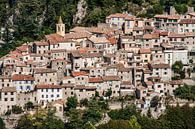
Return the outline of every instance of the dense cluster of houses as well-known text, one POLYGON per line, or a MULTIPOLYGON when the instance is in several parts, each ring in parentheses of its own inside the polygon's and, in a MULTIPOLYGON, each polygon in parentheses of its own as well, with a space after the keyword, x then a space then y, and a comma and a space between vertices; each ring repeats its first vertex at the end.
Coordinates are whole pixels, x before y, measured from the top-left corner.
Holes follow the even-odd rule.
POLYGON ((165 97, 169 95, 173 95, 173 91, 178 87, 183 85, 182 80, 172 80, 173 73, 170 67, 177 61, 181 61, 185 66, 189 66, 189 60, 193 57, 195 50, 195 13, 190 13, 186 15, 157 15, 151 19, 138 18, 129 14, 118 13, 109 15, 106 19, 106 23, 102 23, 95 27, 76 27, 71 29, 69 33, 65 33, 65 25, 60 17, 56 27, 56 33, 45 36, 44 40, 26 43, 16 49, 0 59, 0 113, 4 113, 15 105, 23 107, 26 103, 30 101, 36 104, 44 106, 50 103, 56 103, 61 104, 65 103, 67 98, 76 95, 79 101, 85 98, 89 99, 94 96, 98 92, 100 96, 104 96, 110 88, 112 92, 111 97, 116 97, 136 94, 137 98, 136 105, 141 108, 149 108, 151 99, 155 96, 165 97))

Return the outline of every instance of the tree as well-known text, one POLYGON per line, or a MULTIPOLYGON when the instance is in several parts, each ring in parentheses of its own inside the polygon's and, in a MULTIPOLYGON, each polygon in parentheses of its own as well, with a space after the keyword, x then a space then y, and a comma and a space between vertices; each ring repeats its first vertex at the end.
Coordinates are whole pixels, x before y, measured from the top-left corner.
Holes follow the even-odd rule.
POLYGON ((84 129, 96 129, 96 127, 92 124, 90 123, 92 122, 87 122, 84 127, 84 129))
POLYGON ((190 58, 189 63, 193 64, 193 59, 191 59, 190 58))
POLYGON ((150 104, 151 107, 157 107, 159 103, 160 100, 158 96, 154 96, 151 101, 150 104))
POLYGON ((69 97, 68 96, 66 105, 67 107, 66 106, 67 110, 70 110, 72 108, 76 108, 78 103, 78 101, 76 97, 76 96, 72 97, 69 97))
POLYGON ((76 110, 78 109, 71 108, 66 114, 67 118, 68 116, 68 121, 69 122, 65 123, 65 127, 68 129, 81 129, 83 127, 84 123, 82 117, 83 112, 80 110, 76 110))
POLYGON ((97 123, 100 119, 101 121, 102 115, 102 113, 100 111, 93 108, 89 108, 89 109, 85 111, 82 117, 83 121, 85 122, 83 123, 91 122, 93 124, 97 123))
POLYGON ((27 110, 31 109, 35 108, 34 107, 33 103, 29 101, 29 103, 28 101, 25 105, 25 107, 27 110))
POLYGON ((30 116, 26 115, 25 115, 21 117, 18 122, 17 129, 34 129, 33 124, 32 118, 30 116))
POLYGON ((150 107, 147 112, 147 117, 151 118, 152 116, 150 107))
POLYGON ((174 73, 178 73, 179 74, 183 69, 183 63, 180 61, 176 61, 172 66, 172 71, 173 69, 174 73))
POLYGON ((54 112, 50 110, 38 110, 34 115, 30 115, 28 114, 24 115, 19 119, 18 124, 16 128, 17 129, 42 129, 40 128, 45 129, 64 129, 64 125, 63 121, 62 121, 56 117, 54 116, 54 112))
POLYGON ((180 87, 176 88, 175 92, 174 90, 174 94, 177 98, 178 97, 182 99, 195 100, 195 86, 190 86, 185 84, 183 87, 180 87))
POLYGON ((110 88, 106 91, 105 96, 105 97, 109 97, 109 100, 112 94, 112 89, 110 88))
POLYGON ((141 127, 139 123, 137 122, 137 118, 134 116, 132 116, 129 122, 130 126, 131 129, 141 129, 141 127))
POLYGON ((2 118, 0 118, 0 129, 5 129, 5 124, 2 118))
POLYGON ((80 100, 80 105, 83 106, 87 106, 88 104, 88 99, 85 98, 85 99, 80 100))
POLYGON ((132 129, 134 128, 130 128, 129 121, 127 120, 110 120, 108 123, 104 124, 98 126, 97 129, 132 129))
POLYGON ((12 113, 17 114, 21 114, 23 112, 22 107, 14 105, 12 108, 12 113))
POLYGON ((177 4, 174 6, 176 10, 179 14, 185 14, 188 10, 187 6, 185 5, 187 4, 177 4))
POLYGON ((121 119, 125 120, 129 120, 131 117, 131 116, 135 115, 133 116, 139 116, 139 112, 136 110, 136 106, 135 105, 131 105, 124 108, 125 109, 116 110, 112 110, 109 112, 108 113, 109 117, 114 120, 121 119))
POLYGON ((189 68, 188 67, 187 72, 190 79, 191 76, 191 71, 193 71, 189 68))

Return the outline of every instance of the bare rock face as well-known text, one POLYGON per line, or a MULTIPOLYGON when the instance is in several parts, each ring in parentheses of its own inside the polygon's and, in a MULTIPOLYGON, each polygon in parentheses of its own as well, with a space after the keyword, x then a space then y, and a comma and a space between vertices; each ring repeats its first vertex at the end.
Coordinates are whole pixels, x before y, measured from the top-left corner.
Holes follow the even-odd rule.
POLYGON ((80 0, 78 3, 77 7, 77 11, 73 19, 73 23, 76 24, 80 24, 82 20, 86 15, 87 9, 87 4, 85 0, 80 0))

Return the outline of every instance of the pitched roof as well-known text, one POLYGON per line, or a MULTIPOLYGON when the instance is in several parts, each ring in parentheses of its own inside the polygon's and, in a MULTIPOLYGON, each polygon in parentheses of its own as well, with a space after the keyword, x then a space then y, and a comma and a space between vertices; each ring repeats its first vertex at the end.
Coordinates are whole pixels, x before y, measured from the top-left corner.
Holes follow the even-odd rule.
POLYGON ((159 39, 159 34, 157 33, 153 33, 151 34, 145 34, 143 37, 143 39, 159 39))
POLYGON ((41 85, 36 85, 36 88, 39 89, 56 89, 65 88, 62 86, 58 85, 44 84, 39 84, 41 85))
POLYGON ((58 22, 58 24, 63 24, 63 22, 61 17, 60 15, 58 22))
POLYGON ((112 45, 117 44, 117 39, 115 37, 112 37, 108 38, 108 39, 112 45))
POLYGON ((162 63, 158 64, 152 64, 151 67, 154 68, 170 68, 170 65, 169 64, 165 64, 162 63))
POLYGON ((180 24, 195 24, 195 19, 181 19, 179 23, 180 24))
POLYGON ((12 80, 15 81, 33 81, 36 79, 31 75, 24 75, 20 74, 16 74, 12 76, 12 80))
POLYGON ((110 41, 105 37, 94 37, 94 36, 88 39, 94 43, 110 43, 110 41))
POLYGON ((94 86, 90 86, 80 85, 76 85, 74 89, 77 90, 83 89, 88 90, 96 90, 96 87, 94 86))
POLYGON ((53 73, 57 71, 52 69, 46 68, 38 68, 40 69, 35 69, 35 74, 46 73, 53 73))
POLYGON ((22 52, 27 52, 28 50, 28 45, 24 44, 24 45, 17 47, 16 49, 22 52))
POLYGON ((91 34, 87 32, 78 32, 74 33, 66 33, 64 37, 66 39, 70 39, 68 40, 74 39, 78 39, 87 38, 91 37, 91 34))
POLYGON ((185 38, 185 35, 183 34, 173 33, 169 33, 168 37, 171 38, 185 38))
POLYGON ((2 92, 16 92, 16 87, 3 87, 1 91, 2 92))
POLYGON ((104 81, 120 81, 120 80, 119 76, 104 76, 102 77, 104 81))
POLYGON ((188 15, 195 16, 195 12, 190 12, 192 13, 188 13, 188 15))
POLYGON ((141 54, 150 54, 151 53, 151 49, 149 48, 141 48, 139 52, 141 54))
POLYGON ((183 81, 181 80, 171 80, 173 81, 169 81, 169 84, 175 85, 179 85, 183 84, 183 81))
POLYGON ((195 37, 195 32, 186 32, 185 35, 187 37, 195 37))
POLYGON ((103 79, 100 77, 95 77, 93 78, 89 78, 89 83, 99 83, 103 82, 103 79))
POLYGON ((110 19, 111 18, 125 18, 129 16, 128 14, 118 13, 114 13, 116 14, 112 14, 106 17, 106 18, 110 19))
POLYGON ((50 44, 48 42, 44 41, 38 41, 34 42, 35 45, 40 46, 48 46, 50 44))
POLYGON ((76 72, 72 71, 72 75, 73 77, 82 76, 86 76, 90 74, 84 71, 82 71, 76 72))
POLYGON ((49 41, 50 44, 56 44, 61 42, 65 42, 72 41, 72 40, 65 38, 62 36, 58 34, 49 34, 51 35, 46 35, 45 37, 47 41, 49 41))

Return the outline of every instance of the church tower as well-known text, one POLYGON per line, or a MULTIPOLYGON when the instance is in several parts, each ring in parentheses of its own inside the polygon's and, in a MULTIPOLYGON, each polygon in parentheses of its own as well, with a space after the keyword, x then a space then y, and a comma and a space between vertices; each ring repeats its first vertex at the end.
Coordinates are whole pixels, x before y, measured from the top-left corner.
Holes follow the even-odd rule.
POLYGON ((57 24, 56 25, 56 33, 62 36, 66 35, 65 34, 65 25, 62 20, 61 16, 60 16, 57 24))

